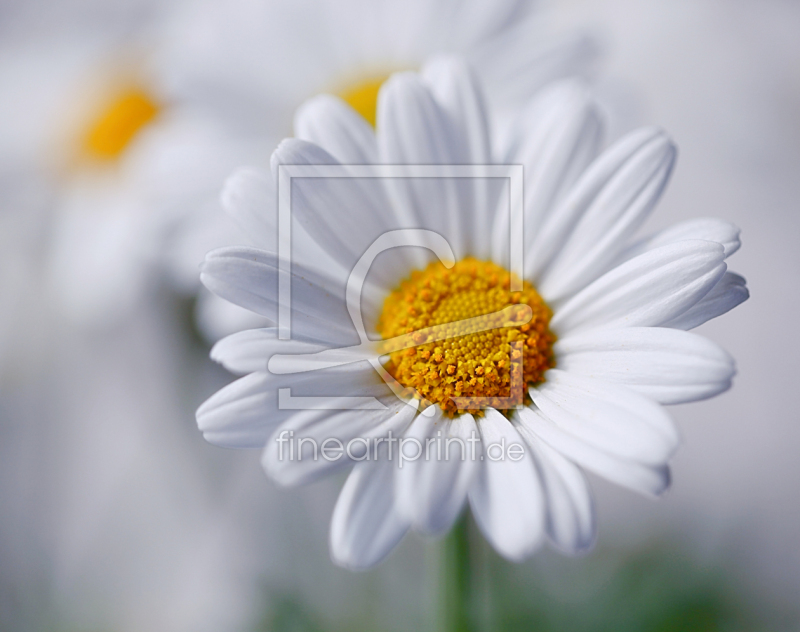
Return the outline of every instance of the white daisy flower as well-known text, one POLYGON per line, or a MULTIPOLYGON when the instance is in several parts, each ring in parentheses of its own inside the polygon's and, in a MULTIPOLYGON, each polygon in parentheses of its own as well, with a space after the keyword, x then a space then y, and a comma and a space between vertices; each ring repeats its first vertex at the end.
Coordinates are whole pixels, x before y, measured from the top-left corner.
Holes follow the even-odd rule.
POLYGON ((590 548, 595 536, 595 513, 583 469, 646 495, 660 495, 670 484, 668 463, 680 440, 662 405, 710 398, 728 389, 735 371, 733 359, 714 343, 687 330, 724 313, 748 297, 743 278, 727 271, 725 259, 739 248, 738 228, 723 220, 699 218, 635 240, 666 185, 677 153, 668 135, 655 127, 635 130, 600 153, 601 119, 586 89, 572 81, 551 85, 527 105, 506 147, 493 151, 483 99, 468 68, 455 58, 439 58, 419 72, 395 73, 379 91, 376 128, 332 96, 313 99, 298 112, 299 138, 284 141, 273 155, 274 176, 246 169, 229 179, 223 197, 228 210, 264 248, 225 248, 207 255, 201 281, 219 296, 277 322, 280 304, 276 225, 277 178, 280 165, 396 164, 447 165, 523 164, 524 171, 523 278, 511 274, 509 198, 487 178, 322 178, 301 179, 292 183, 291 340, 280 340, 276 329, 244 331, 218 342, 211 356, 242 377, 210 398, 197 412, 198 425, 208 441, 226 447, 264 447, 263 464, 268 474, 281 485, 298 485, 353 464, 333 514, 330 545, 334 562, 349 568, 368 568, 383 559, 410 529, 433 535, 447 532, 467 503, 486 539, 508 560, 522 560, 547 540, 565 553, 590 548), (394 248, 375 259, 358 302, 369 339, 356 337, 352 323, 362 320, 346 287, 356 261, 360 267, 376 239, 397 228, 421 230, 440 261, 416 248, 394 248), (292 396, 371 397, 379 403, 356 410, 290 409, 280 389, 292 396), (439 448, 445 442, 476 447, 450 456, 439 448), (405 442, 392 459, 390 436, 405 442), (430 451, 414 460, 417 444, 430 451))
POLYGON ((543 23, 542 14, 532 0, 503 0, 487 3, 480 0, 425 0, 399 1, 331 0, 309 2, 292 0, 237 0, 223 4, 211 0, 199 5, 193 4, 175 16, 174 28, 165 31, 170 60, 167 73, 176 89, 206 103, 212 102, 251 130, 260 130, 276 141, 291 134, 294 111, 305 100, 321 93, 338 94, 374 125, 377 90, 392 71, 419 69, 430 56, 445 53, 464 55, 479 74, 496 114, 518 107, 551 79, 586 71, 588 61, 595 56, 595 43, 582 33, 555 36, 543 23))
MULTIPOLYGON (((0 64, 0 87, 7 96, 0 107, 4 122, 0 155, 0 176, 8 186, 43 197, 48 214, 46 291, 53 306, 79 323, 107 323, 126 313, 159 281, 157 274, 166 270, 173 289, 189 295, 198 290, 197 265, 209 249, 242 239, 236 227, 218 212, 218 184, 238 165, 269 156, 256 141, 234 134, 224 122, 174 93, 158 78, 159 57, 145 42, 146 24, 131 25, 129 19, 125 26, 136 34, 124 36, 111 27, 70 25, 55 35, 47 29, 25 31, 3 42, 0 64), (184 239, 172 238, 178 232, 184 239)), ((250 319, 250 327, 264 323, 250 319)))

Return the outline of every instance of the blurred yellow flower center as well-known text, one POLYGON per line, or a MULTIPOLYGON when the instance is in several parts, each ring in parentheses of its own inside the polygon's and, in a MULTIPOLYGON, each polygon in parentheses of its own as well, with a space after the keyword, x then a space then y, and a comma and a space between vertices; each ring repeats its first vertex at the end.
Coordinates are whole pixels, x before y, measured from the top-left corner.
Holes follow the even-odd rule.
POLYGON ((84 138, 84 150, 93 158, 104 160, 112 160, 118 158, 141 129, 156 117, 160 108, 144 90, 134 87, 122 91, 111 101, 90 126, 84 138))
POLYGON ((374 127, 376 123, 377 103, 378 93, 380 88, 388 77, 384 77, 376 78, 361 82, 340 92, 339 96, 346 102, 374 127))
POLYGON ((527 386, 541 382, 545 371, 554 366, 552 347, 555 337, 548 327, 552 312, 530 283, 523 282, 521 291, 510 292, 511 273, 496 264, 468 258, 458 262, 449 271, 439 261, 415 272, 385 299, 377 330, 384 339, 410 334, 416 346, 391 352, 385 369, 403 386, 414 389, 420 397, 439 404, 449 417, 463 412, 478 413, 495 398, 509 398, 512 378, 527 386), (513 306, 519 307, 519 313, 533 316, 522 324, 509 326, 508 310, 515 311, 513 306), (444 336, 418 331, 432 327, 437 331, 447 331, 444 336), (452 397, 482 399, 471 403, 464 399, 457 406, 452 397), (467 319, 474 319, 468 327, 462 322, 467 319), (433 337, 445 339, 426 343, 433 337), (435 327, 450 324, 450 328, 435 327))

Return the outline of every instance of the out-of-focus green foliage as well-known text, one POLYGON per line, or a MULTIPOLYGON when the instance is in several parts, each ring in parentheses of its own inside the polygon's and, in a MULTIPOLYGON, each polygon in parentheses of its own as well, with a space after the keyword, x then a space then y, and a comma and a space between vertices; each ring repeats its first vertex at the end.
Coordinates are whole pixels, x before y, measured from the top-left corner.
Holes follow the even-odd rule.
MULTIPOLYGON (((475 597, 484 601, 484 612, 475 632, 788 632, 800 629, 800 622, 785 609, 768 603, 745 588, 746 584, 722 566, 708 565, 675 546, 656 545, 632 554, 601 549, 582 559, 530 564, 515 566, 489 552, 479 578, 480 590, 488 590, 488 594, 475 597)), ((295 596, 282 595, 271 599, 268 612, 256 632, 374 632, 399 630, 395 622, 387 619, 377 628, 373 618, 368 622, 360 621, 357 612, 349 622, 332 624, 310 604, 295 596)), ((435 624, 431 621, 430 632, 435 632, 435 624)), ((412 604, 421 609, 424 604, 412 604)))

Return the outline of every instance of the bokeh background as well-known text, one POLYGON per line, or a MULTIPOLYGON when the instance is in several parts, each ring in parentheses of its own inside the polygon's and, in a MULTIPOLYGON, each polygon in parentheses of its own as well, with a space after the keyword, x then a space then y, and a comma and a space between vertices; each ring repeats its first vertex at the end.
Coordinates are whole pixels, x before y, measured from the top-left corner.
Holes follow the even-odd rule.
MULTIPOLYGON (((375 571, 355 575, 332 566, 327 553, 327 526, 340 481, 330 480, 297 490, 279 490, 262 474, 256 452, 233 452, 207 445, 195 426, 194 409, 230 377, 208 361, 208 332, 197 324, 197 300, 159 264, 107 270, 107 278, 86 277, 81 266, 68 275, 72 261, 96 246, 122 249, 133 234, 148 244, 149 227, 93 221, 118 202, 117 189, 137 188, 137 181, 104 183, 98 214, 70 223, 89 186, 60 161, 59 128, 98 76, 108 77, 112 60, 151 59, 177 16, 190 15, 194 6, 174 0, 1 0, 0 5, 0 545, 0 631, 99 631, 418 630, 429 626, 436 588, 429 567, 436 545, 411 536, 375 571), (89 286, 114 296, 111 313, 95 314, 89 286), (65 234, 77 244, 64 255, 65 234)), ((671 132, 681 150, 677 169, 650 228, 701 215, 728 218, 742 227, 743 246, 733 266, 748 279, 752 299, 701 330, 736 356, 740 372, 731 391, 711 401, 672 408, 685 444, 674 459, 674 488, 660 501, 649 501, 594 479, 601 533, 596 551, 574 560, 544 551, 528 563, 514 567, 487 553, 482 565, 487 629, 589 631, 800 630, 800 416, 798 412, 800 269, 800 3, 788 0, 551 0, 537 9, 552 32, 586 32, 598 43, 588 74, 608 113, 612 137, 642 123, 656 123, 671 132)), ((208 186, 215 191, 242 156, 266 162, 273 147, 238 138, 242 149, 209 169, 208 186)), ((157 238, 150 245, 173 252, 186 244, 157 238)), ((136 202, 145 207, 160 195, 158 187, 136 202)))

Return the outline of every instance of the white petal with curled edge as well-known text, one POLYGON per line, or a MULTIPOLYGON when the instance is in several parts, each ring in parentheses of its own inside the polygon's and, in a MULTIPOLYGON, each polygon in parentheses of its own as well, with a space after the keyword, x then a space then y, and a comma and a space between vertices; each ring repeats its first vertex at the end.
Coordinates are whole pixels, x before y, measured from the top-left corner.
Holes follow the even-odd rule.
POLYGON ((637 242, 621 253, 620 259, 624 261, 654 248, 684 240, 696 239, 712 241, 723 245, 725 258, 729 257, 737 251, 741 245, 740 238, 740 229, 734 224, 725 220, 714 218, 695 218, 675 224, 637 242))
POLYGON ((657 326, 684 312, 703 298, 725 274, 724 251, 722 245, 706 241, 692 240, 661 247, 643 254, 618 266, 595 281, 555 310, 550 326, 558 335, 565 336, 582 330, 603 327, 657 326))
POLYGON ((663 322, 660 326, 686 330, 692 329, 716 317, 723 315, 749 298, 749 292, 744 277, 732 272, 726 272, 720 281, 697 303, 681 314, 663 322))
POLYGON ((366 391, 365 396, 384 397, 390 389, 378 377, 369 363, 357 363, 339 367, 291 375, 278 375, 262 372, 253 373, 237 380, 218 391, 199 407, 196 414, 199 428, 209 442, 229 447, 262 447, 272 430, 297 411, 279 406, 279 389, 284 388, 296 389, 294 395, 300 395, 300 391, 310 391, 312 395, 328 399, 342 395, 352 395, 354 391, 366 391))
POLYGON ((236 374, 242 374, 267 370, 269 359, 275 354, 306 354, 315 353, 326 348, 323 344, 300 339, 284 340, 278 339, 278 328, 263 328, 246 330, 229 335, 216 343, 212 348, 210 354, 211 359, 221 364, 229 371, 236 374))

